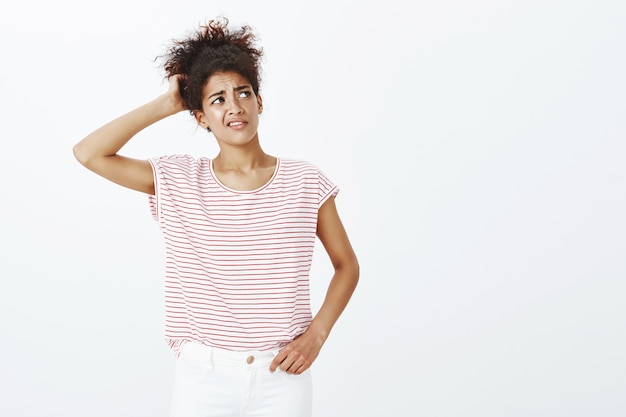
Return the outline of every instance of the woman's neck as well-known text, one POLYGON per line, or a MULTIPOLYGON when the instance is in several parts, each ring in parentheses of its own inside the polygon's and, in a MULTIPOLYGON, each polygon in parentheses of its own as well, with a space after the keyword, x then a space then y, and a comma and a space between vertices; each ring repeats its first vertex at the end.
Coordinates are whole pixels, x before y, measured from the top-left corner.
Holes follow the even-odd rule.
POLYGON ((219 153, 213 160, 213 166, 215 171, 226 172, 233 171, 243 173, 249 172, 258 169, 262 169, 274 166, 276 162, 276 158, 263 152, 259 147, 258 152, 226 152, 222 149, 219 153))

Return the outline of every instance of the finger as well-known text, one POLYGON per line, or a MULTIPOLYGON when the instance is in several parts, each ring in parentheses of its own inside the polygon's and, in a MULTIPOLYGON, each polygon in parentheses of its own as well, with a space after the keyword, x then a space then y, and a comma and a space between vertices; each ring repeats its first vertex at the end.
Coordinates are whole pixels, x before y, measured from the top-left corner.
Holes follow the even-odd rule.
POLYGON ((287 372, 289 369, 294 363, 295 362, 294 358, 288 356, 281 362, 280 367, 282 371, 287 372))
POLYGON ((293 358, 289 367, 283 368, 281 367, 284 371, 290 374, 295 374, 303 372, 307 367, 307 361, 304 357, 300 356, 299 357, 293 358))
POLYGON ((286 354, 282 349, 274 358, 271 364, 270 365, 270 371, 273 372, 279 367, 286 357, 286 354))
POLYGON ((294 362, 286 372, 289 374, 297 374, 298 371, 301 366, 301 364, 294 362))
POLYGON ((290 369, 290 372, 294 374, 300 374, 302 373, 308 368, 307 361, 303 359, 301 359, 301 360, 294 363, 290 369))

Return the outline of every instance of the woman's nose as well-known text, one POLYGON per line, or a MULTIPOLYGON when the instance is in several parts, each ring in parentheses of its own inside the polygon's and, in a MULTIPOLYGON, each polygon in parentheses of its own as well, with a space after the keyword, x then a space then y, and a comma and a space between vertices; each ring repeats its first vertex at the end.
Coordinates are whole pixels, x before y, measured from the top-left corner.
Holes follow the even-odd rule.
POLYGON ((231 99, 229 108, 228 110, 229 114, 238 114, 242 112, 242 108, 240 105, 237 100, 232 100, 231 99))

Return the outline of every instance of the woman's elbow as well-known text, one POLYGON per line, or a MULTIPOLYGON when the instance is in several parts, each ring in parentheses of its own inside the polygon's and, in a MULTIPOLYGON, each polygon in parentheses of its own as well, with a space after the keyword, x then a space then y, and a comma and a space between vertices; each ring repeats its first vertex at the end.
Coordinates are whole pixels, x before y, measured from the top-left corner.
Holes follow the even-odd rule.
POLYGON ((356 257, 355 257, 353 261, 352 269, 353 271, 354 281, 355 287, 358 282, 360 277, 360 265, 356 257))
POLYGON ((78 143, 73 146, 73 154, 76 159, 83 165, 86 165, 88 159, 84 152, 81 146, 81 143, 78 143))
POLYGON ((92 165, 93 159, 94 161, 93 155, 86 150, 84 145, 80 142, 73 146, 73 154, 77 161, 84 166, 88 168, 92 165))
POLYGON ((337 272, 341 271, 343 275, 351 281, 355 288, 359 280, 360 274, 360 266, 358 260, 355 255, 349 258, 338 264, 335 268, 337 272))

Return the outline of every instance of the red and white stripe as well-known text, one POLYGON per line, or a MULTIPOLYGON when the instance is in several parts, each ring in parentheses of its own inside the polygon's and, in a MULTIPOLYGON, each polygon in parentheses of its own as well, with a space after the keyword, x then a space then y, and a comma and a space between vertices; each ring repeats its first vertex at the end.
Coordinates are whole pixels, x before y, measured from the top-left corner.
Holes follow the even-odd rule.
POLYGON ((196 159, 187 154, 150 159, 155 175, 156 195, 149 198, 152 215, 159 223, 165 242, 165 298, 166 316, 165 331, 168 344, 177 352, 185 341, 191 340, 212 346, 233 350, 269 350, 282 347, 306 330, 311 320, 309 289, 309 273, 315 241, 318 209, 328 198, 337 194, 338 188, 318 169, 308 162, 283 159, 278 160, 275 172, 269 182, 257 190, 247 191, 232 190, 220 183, 212 170, 211 161, 207 158, 196 159))

